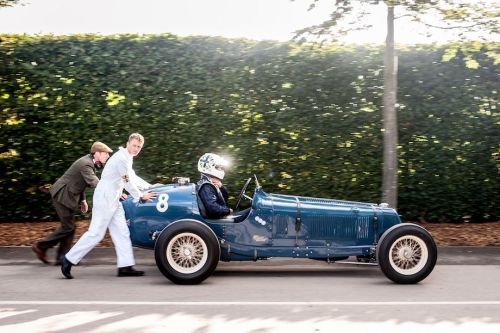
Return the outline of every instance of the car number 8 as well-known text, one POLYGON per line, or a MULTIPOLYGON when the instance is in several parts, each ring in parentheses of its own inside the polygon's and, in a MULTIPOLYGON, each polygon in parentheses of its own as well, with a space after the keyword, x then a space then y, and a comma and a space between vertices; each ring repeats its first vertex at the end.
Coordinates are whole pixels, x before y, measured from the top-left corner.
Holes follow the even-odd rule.
POLYGON ((156 207, 158 211, 163 213, 163 212, 167 211, 168 207, 168 201, 169 197, 168 194, 164 193, 159 195, 157 205, 156 203, 156 207))

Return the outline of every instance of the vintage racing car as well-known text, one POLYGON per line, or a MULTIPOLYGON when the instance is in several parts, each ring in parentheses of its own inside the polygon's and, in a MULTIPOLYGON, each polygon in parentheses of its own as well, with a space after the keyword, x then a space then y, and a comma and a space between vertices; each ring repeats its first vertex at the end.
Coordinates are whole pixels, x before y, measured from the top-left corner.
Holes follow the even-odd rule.
POLYGON ((165 277, 178 284, 199 284, 213 273, 219 261, 244 261, 266 259, 274 257, 306 258, 333 262, 355 257, 361 262, 377 262, 385 275, 394 282, 404 284, 416 283, 426 278, 434 268, 437 258, 437 247, 431 235, 423 228, 415 224, 403 223, 396 211, 385 204, 377 204, 265 193, 255 175, 246 181, 237 199, 236 210, 243 199, 251 200, 251 208, 243 222, 235 223, 231 217, 215 220, 205 218, 203 204, 197 195, 196 186, 186 178, 179 178, 176 183, 156 187, 150 190, 159 193, 155 199, 144 202, 134 202, 131 197, 123 203, 133 245, 138 247, 154 249, 156 264, 165 277), (246 194, 253 179, 255 188, 253 197, 246 194))

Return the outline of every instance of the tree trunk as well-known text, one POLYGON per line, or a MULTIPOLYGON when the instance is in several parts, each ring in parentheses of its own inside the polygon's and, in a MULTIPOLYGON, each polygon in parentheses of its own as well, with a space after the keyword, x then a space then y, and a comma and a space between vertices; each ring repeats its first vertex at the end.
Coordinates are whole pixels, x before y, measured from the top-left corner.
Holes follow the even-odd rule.
POLYGON ((384 136, 383 167, 382 202, 388 203, 392 208, 397 208, 398 188, 398 156, 397 152, 398 140, 398 130, 396 110, 397 72, 397 59, 395 55, 394 40, 394 5, 388 0, 387 29, 387 33, 384 58, 384 94, 383 101, 384 105, 383 112, 384 136))

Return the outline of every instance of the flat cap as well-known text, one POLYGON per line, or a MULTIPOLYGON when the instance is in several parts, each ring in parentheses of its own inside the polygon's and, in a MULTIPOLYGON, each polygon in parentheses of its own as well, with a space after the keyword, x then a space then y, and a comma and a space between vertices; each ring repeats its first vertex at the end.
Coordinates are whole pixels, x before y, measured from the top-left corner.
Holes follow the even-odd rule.
POLYGON ((113 151, 105 144, 101 142, 94 142, 91 148, 91 153, 100 152, 105 152, 112 153, 113 151))

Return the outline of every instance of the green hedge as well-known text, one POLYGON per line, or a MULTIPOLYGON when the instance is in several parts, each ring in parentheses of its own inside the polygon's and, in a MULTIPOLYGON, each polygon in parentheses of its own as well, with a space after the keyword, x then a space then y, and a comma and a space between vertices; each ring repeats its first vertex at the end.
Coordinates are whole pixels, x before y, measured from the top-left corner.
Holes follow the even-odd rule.
MULTIPOLYGON (((48 194, 40 190, 40 186, 53 183, 75 159, 86 153, 94 140, 101 140, 114 148, 125 143, 128 134, 137 130, 146 137, 146 145, 134 164, 137 173, 151 182, 166 182, 171 176, 182 175, 197 180, 196 161, 205 152, 216 152, 232 156, 234 166, 225 181, 235 196, 246 178, 255 172, 267 191, 323 197, 378 202, 380 196, 382 159, 381 110, 383 85, 382 48, 338 46, 314 50, 291 43, 263 42, 201 37, 180 38, 172 35, 147 36, 125 35, 107 37, 88 35, 66 37, 1 35, 0 62, 1 156, 0 221, 53 219, 54 214, 48 194)), ((498 66, 493 57, 499 44, 475 44, 474 59, 462 51, 446 62, 449 47, 417 47, 400 51, 398 92, 400 135, 400 186, 399 209, 406 219, 424 219, 429 221, 496 220, 499 215, 499 194, 498 66)))

